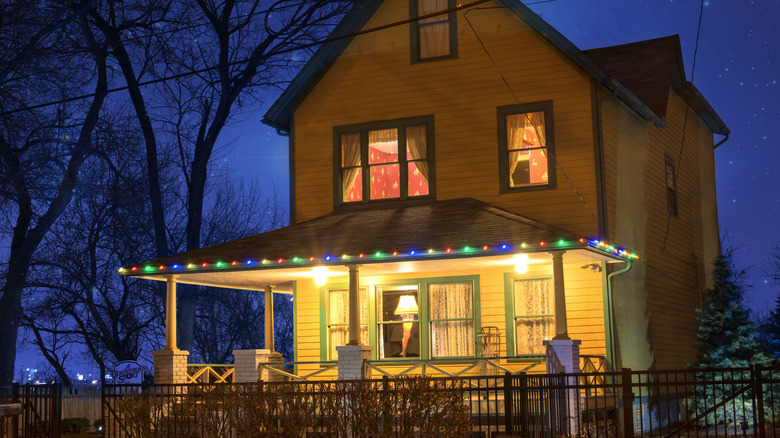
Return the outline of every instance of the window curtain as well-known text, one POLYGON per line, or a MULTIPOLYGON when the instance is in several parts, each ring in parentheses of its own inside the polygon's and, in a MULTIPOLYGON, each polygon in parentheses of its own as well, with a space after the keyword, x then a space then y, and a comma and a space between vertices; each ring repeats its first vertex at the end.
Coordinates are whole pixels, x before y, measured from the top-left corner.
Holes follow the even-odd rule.
POLYGON ((414 163, 427 184, 429 181, 429 177, 427 157, 427 141, 426 128, 425 124, 420 126, 412 126, 406 128, 406 135, 407 149, 411 156, 412 160, 422 160, 414 162, 414 163))
MULTIPOLYGON (((449 19, 447 15, 443 15, 420 21, 418 26, 419 32, 420 57, 424 59, 432 57, 445 56, 450 54, 449 19)), ((418 17, 445 10, 448 8, 448 0, 418 0, 418 17)))
POLYGON ((507 126, 507 148, 509 151, 509 165, 510 163, 509 176, 513 175, 522 153, 522 149, 541 147, 546 147, 546 136, 544 118, 544 112, 539 112, 515 114, 507 116, 506 124, 507 126))
POLYGON ((348 196, 355 182, 356 177, 359 174, 361 162, 360 143, 360 133, 353 133, 341 135, 342 162, 341 166, 343 170, 343 178, 342 197, 343 201, 348 201, 348 196))
POLYGON ((515 280, 514 285, 514 303, 515 309, 517 354, 545 354, 543 340, 550 338, 553 332, 554 324, 554 313, 552 305, 552 295, 553 291, 551 279, 535 279, 531 280, 515 280))
POLYGON ((431 329, 431 349, 433 357, 474 356, 474 333, 472 309, 472 283, 454 283, 452 284, 433 284, 429 285, 431 329))
MULTIPOLYGON (((329 293, 329 300, 328 321, 330 325, 341 324, 348 324, 349 320, 349 311, 348 290, 331 290, 329 293)), ((330 337, 329 341, 330 349, 330 359, 333 360, 337 359, 337 352, 335 347, 346 345, 349 340, 349 330, 348 325, 337 325, 330 327, 330 337)), ((359 291, 361 303, 360 310, 360 337, 362 345, 368 345, 368 296, 366 288, 361 288, 359 291)))

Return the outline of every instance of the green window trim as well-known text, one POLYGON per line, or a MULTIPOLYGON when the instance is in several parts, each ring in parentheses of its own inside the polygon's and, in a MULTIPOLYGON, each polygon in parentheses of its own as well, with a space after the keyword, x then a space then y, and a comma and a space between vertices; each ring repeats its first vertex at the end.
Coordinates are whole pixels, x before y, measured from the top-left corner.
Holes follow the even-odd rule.
MULTIPOLYGON (((421 57, 420 32, 420 21, 415 21, 410 24, 410 58, 412 64, 431 62, 450 59, 456 59, 458 55, 457 24, 457 14, 454 12, 449 12, 446 19, 449 26, 449 54, 441 56, 429 57, 421 57)), ((410 18, 413 19, 419 17, 419 0, 410 0, 409 7, 410 18)), ((457 5, 457 0, 447 0, 447 9, 454 9, 457 5)))
MULTIPOLYGON (((480 290, 480 275, 421 278, 416 278, 392 280, 375 285, 363 286, 368 288, 369 309, 368 314, 369 345, 375 347, 372 353, 372 360, 379 360, 379 341, 377 331, 379 324, 402 324, 402 321, 378 321, 377 292, 379 288, 406 286, 416 286, 419 303, 419 316, 418 320, 420 333, 420 358, 388 358, 382 359, 387 361, 420 360, 432 359, 430 346, 431 332, 431 323, 439 321, 452 321, 456 319, 436 320, 430 319, 428 286, 433 284, 465 283, 470 282, 472 286, 472 311, 473 318, 461 318, 457 320, 473 321, 473 327, 474 357, 480 357, 481 347, 478 336, 481 327, 480 290)), ((339 290, 348 288, 348 283, 336 283, 320 287, 320 361, 334 360, 329 358, 330 344, 329 327, 334 325, 328 324, 328 291, 333 290, 339 290)), ((445 359, 471 358, 471 356, 453 356, 445 359)))
POLYGON ((556 188, 556 170, 555 139, 553 111, 553 100, 497 107, 497 121, 499 177, 500 194, 519 192, 554 189, 556 188), (534 113, 542 112, 544 116, 544 128, 545 146, 527 149, 516 149, 527 151, 544 150, 547 158, 547 183, 530 183, 526 185, 512 187, 510 169, 510 156, 509 141, 507 131, 507 118, 514 115, 534 113))
POLYGON ((539 317, 554 317, 554 314, 526 315, 515 316, 514 289, 514 282, 517 280, 534 280, 549 279, 552 277, 546 276, 530 277, 522 276, 513 272, 504 273, 505 311, 506 335, 506 348, 507 356, 514 357, 522 361, 528 361, 537 359, 545 356, 537 354, 516 354, 517 345, 516 338, 516 319, 532 318, 539 317))
POLYGON ((436 198, 435 142, 434 119, 433 115, 423 116, 339 126, 333 128, 333 193, 334 208, 379 203, 389 203, 408 200, 436 198), (393 129, 397 130, 398 156, 398 161, 390 163, 370 163, 369 154, 369 132, 393 129), (398 181, 399 189, 399 196, 380 199, 371 199, 371 168, 397 164, 399 171, 398 181), (427 168, 427 186, 428 193, 417 195, 409 193, 409 164, 425 163, 427 168), (351 169, 359 170, 363 173, 360 181, 362 185, 362 200, 352 201, 344 201, 344 171, 351 169), (407 152, 414 153, 407 143, 407 129, 412 129, 420 126, 425 126, 425 157, 415 158, 407 158, 407 152), (342 136, 359 135, 359 141, 360 155, 358 164, 346 165, 342 166, 342 136))

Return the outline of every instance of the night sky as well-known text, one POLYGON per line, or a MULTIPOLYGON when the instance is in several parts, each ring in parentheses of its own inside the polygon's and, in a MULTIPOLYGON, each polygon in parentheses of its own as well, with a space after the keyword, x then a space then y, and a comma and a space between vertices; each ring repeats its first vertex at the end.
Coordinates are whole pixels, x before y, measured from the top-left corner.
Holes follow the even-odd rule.
MULTIPOLYGON (((695 72, 693 66, 700 2, 692 0, 646 1, 606 0, 557 0, 528 5, 582 50, 679 34, 687 77, 700 90, 732 131, 730 139, 716 150, 716 171, 721 237, 728 247, 734 247, 736 267, 749 268, 746 300, 755 311, 765 312, 774 307, 774 299, 780 291, 780 287, 770 277, 769 257, 773 245, 780 244, 780 181, 778 143, 780 136, 771 129, 780 119, 780 65, 776 64, 778 36, 775 23, 780 20, 780 0, 762 1, 705 1, 695 72)), ((233 151, 221 159, 223 163, 238 170, 238 175, 265 183, 274 183, 283 199, 288 199, 287 140, 258 122, 273 99, 269 98, 264 109, 235 126, 224 138, 233 141, 233 151)))

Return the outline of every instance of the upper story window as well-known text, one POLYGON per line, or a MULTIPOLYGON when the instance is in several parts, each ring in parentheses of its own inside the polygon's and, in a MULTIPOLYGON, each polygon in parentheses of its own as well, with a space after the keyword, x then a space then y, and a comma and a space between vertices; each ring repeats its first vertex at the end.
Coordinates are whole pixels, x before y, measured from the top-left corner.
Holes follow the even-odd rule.
POLYGON ((666 155, 665 156, 665 174, 668 211, 671 216, 677 216, 678 212, 677 191, 676 180, 675 163, 673 159, 666 155))
POLYGON ((433 168, 432 163, 433 117, 419 117, 394 121, 380 122, 334 128, 338 171, 335 183, 336 197, 340 204, 348 204, 393 199, 404 199, 432 195, 433 168))
MULTIPOLYGON (((410 29, 411 53, 412 62, 440 59, 453 58, 457 57, 457 45, 456 14, 452 12, 413 22, 410 29)), ((455 0, 410 0, 410 14, 412 18, 419 17, 455 8, 455 0)))
POLYGON ((552 101, 502 107, 498 107, 498 129, 501 193, 534 189, 555 187, 555 161, 552 157, 554 153, 552 101))

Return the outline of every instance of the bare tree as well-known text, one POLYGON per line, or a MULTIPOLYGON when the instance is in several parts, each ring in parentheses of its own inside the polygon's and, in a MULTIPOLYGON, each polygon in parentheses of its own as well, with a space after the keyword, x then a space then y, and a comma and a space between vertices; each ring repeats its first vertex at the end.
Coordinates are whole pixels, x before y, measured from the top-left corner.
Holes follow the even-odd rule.
POLYGON ((108 81, 106 48, 96 43, 84 15, 85 9, 77 6, 72 9, 64 6, 29 1, 19 1, 2 6, 3 18, 0 22, 0 59, 4 60, 0 68, 0 200, 4 217, 0 230, 10 243, 10 248, 2 265, 2 295, 0 299, 0 385, 10 384, 13 378, 18 330, 22 315, 22 298, 33 256, 41 243, 71 200, 78 183, 81 166, 93 150, 92 135, 105 99, 108 81), (91 90, 94 96, 82 102, 39 110, 11 111, 25 108, 55 96, 62 96, 74 91, 82 92, 91 90))
MULTIPOLYGON (((293 67, 303 60, 301 51, 325 35, 349 5, 349 0, 332 0, 226 1, 196 0, 193 8, 191 2, 139 0, 124 3, 121 12, 110 2, 90 10, 90 18, 111 46, 113 55, 123 74, 145 143, 148 166, 148 179, 157 256, 166 256, 172 251, 197 249, 202 245, 204 219, 210 213, 206 207, 209 164, 223 129, 244 105, 259 105, 263 91, 275 90, 293 67), (169 241, 170 225, 163 199, 158 152, 159 146, 176 148, 182 182, 180 195, 186 215, 183 248, 173 247, 169 241), (156 98, 144 93, 140 85, 145 79, 161 80, 155 88, 156 98)), ((184 286, 179 295, 179 345, 185 349, 191 349, 198 288, 184 286)))
POLYGON ((105 117, 96 132, 96 143, 110 145, 88 160, 83 167, 81 181, 72 201, 42 246, 44 256, 35 257, 33 270, 27 284, 34 292, 27 305, 29 317, 26 326, 31 329, 41 350, 54 352, 57 339, 77 344, 100 369, 102 377, 109 365, 122 360, 135 359, 160 344, 153 328, 162 325, 162 304, 149 282, 115 275, 116 267, 128 258, 147 257, 154 252, 150 239, 152 231, 148 221, 148 204, 143 187, 145 180, 145 162, 137 158, 138 145, 128 128, 121 129, 121 119, 105 117))

